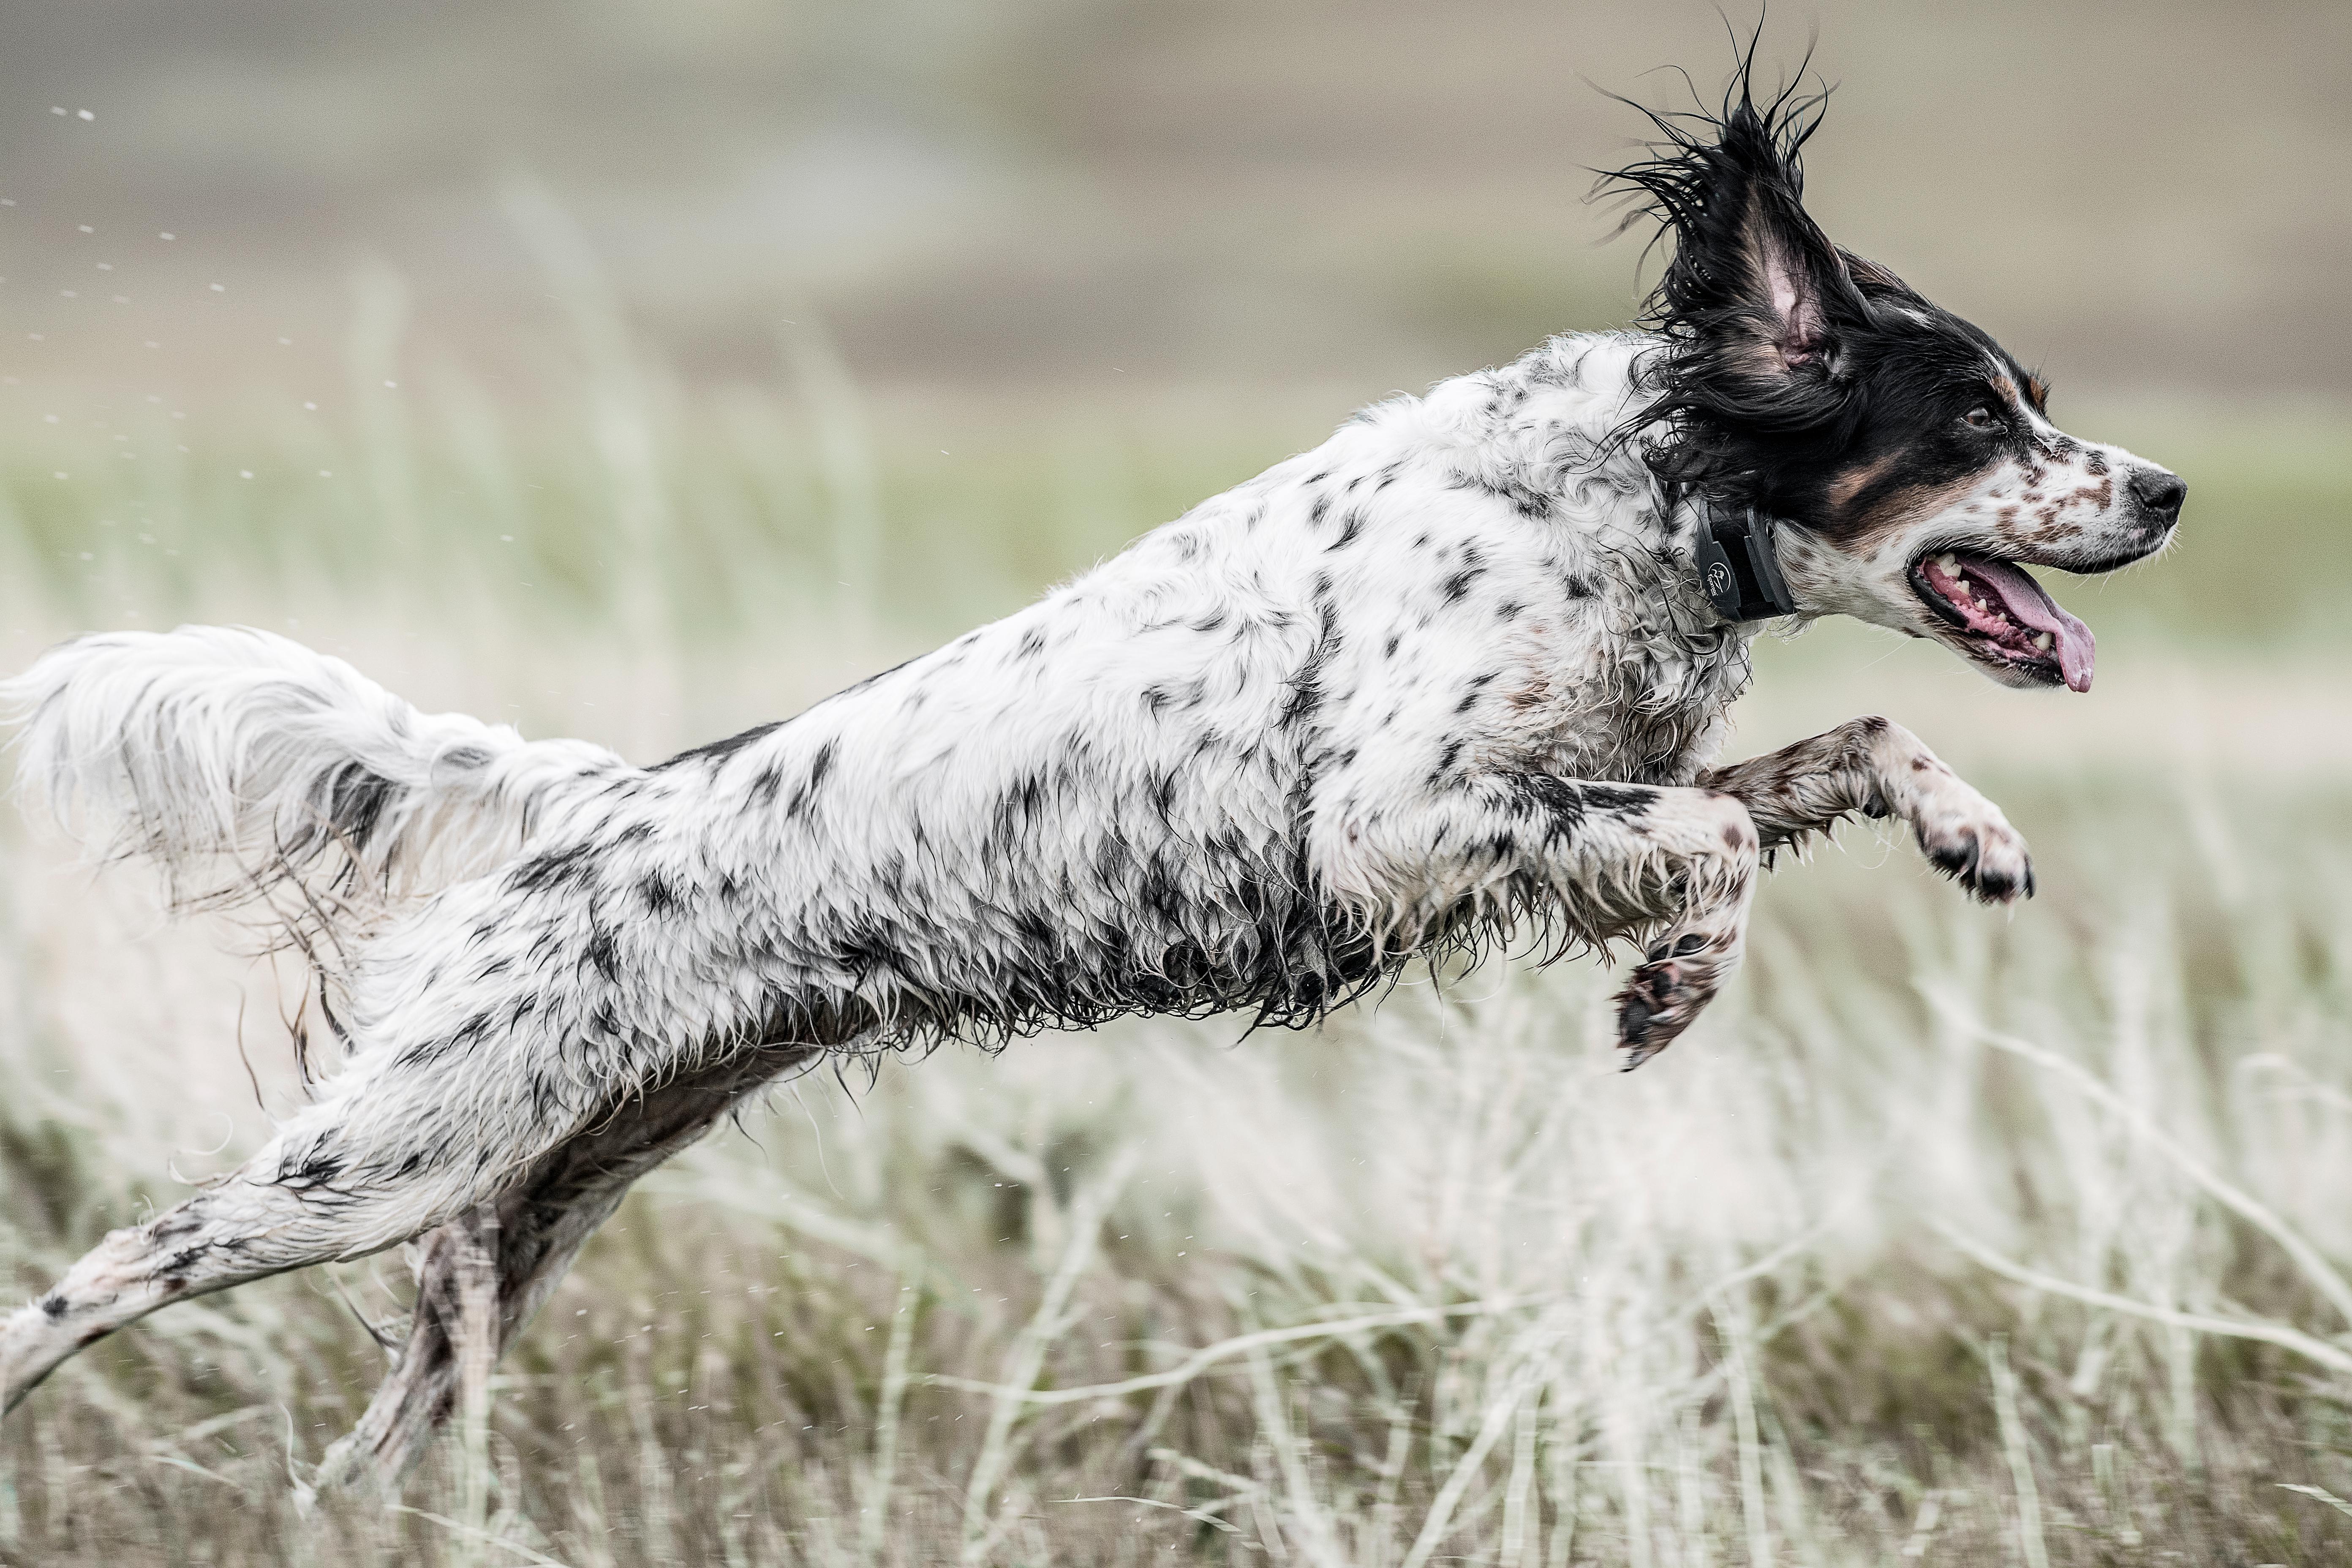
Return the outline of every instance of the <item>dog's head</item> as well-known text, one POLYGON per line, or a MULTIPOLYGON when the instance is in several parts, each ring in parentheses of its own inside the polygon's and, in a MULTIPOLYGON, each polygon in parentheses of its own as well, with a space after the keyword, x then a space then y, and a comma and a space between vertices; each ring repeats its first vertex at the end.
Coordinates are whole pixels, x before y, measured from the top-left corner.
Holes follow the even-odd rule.
POLYGON ((1750 95, 1751 47, 1719 113, 1648 114, 1666 138, 1644 162, 1603 176, 1603 187, 1638 192, 1674 247, 1647 318, 1663 341, 1647 371, 1656 395, 1634 423, 1654 466, 1672 483, 1720 506, 1754 507, 1780 520, 1781 571, 1802 614, 1843 614, 1945 644, 2008 686, 2090 686, 2093 635, 2021 569, 2029 563, 2084 574, 2110 571, 2161 550, 2176 526, 2187 486, 2174 474, 2119 448, 2068 437, 2048 419, 2043 384, 1981 329, 1924 299, 1888 269, 1837 247, 1803 210, 1801 149, 1818 124, 1825 95, 1785 92, 1760 108, 1750 95))

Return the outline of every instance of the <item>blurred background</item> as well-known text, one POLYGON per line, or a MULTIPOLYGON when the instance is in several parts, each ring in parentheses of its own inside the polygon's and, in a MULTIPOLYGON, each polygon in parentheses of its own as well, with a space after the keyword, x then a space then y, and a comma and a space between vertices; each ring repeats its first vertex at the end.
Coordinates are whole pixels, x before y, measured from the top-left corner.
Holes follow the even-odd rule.
MULTIPOLYGON (((1622 323, 1638 291, 1636 243, 1604 246, 1612 216, 1584 205, 1590 169, 1613 161, 1642 124, 1601 89, 1662 104, 1686 98, 1676 66, 1713 94, 1728 55, 1726 24, 1706 5, 1129 4, 1113 0, 934 0, 323 5, 117 0, 103 5, 18 8, 0 33, 0 166, 11 372, 26 386, 202 400, 316 398, 332 417, 359 268, 394 270, 408 289, 408 347, 519 396, 571 348, 529 206, 557 206, 650 350, 695 384, 773 381, 779 321, 814 312, 870 390, 1002 406, 1306 394, 1346 403, 1516 354, 1549 331, 1622 323)), ((2168 2, 2156 6, 1829 4, 1776 13, 1766 57, 1793 68, 1816 26, 1815 68, 1840 90, 1811 159, 1816 212, 1838 238, 1989 326, 2070 391, 2181 399, 2336 400, 2352 390, 2341 324, 2352 312, 2352 110, 2343 89, 2352 19, 2340 6, 2168 2)))
MULTIPOLYGON (((1862 829, 1767 886, 1741 979, 1676 1049, 1631 1080, 1612 1071, 1606 965, 1491 969, 1294 1038, 1146 1023, 796 1087, 646 1184, 498 1378, 496 1413, 412 1486, 407 1514, 360 1499, 299 1514, 289 1482, 352 1416, 381 1362, 337 1290, 396 1322, 407 1286, 393 1258, 179 1306, 70 1364, 0 1435, 0 1563, 1696 1563, 2334 1562, 2352 1544, 2352 653, 2341 594, 2352 552, 2352 8, 2281 4, 1778 5, 1762 74, 1811 64, 1838 90, 1807 156, 1811 209, 1833 236, 1990 330, 2052 381, 2059 423, 2168 463, 2192 485, 2179 546, 2132 573, 2053 584, 2103 642, 2091 695, 2003 692, 1936 649, 1836 623, 1762 642, 1738 752, 1885 710, 1999 797, 2035 846, 2042 895, 2008 920, 1963 905, 1898 837, 1862 829)), ((1633 109, 1715 96, 1749 16, 1701 4, 1136 4, 1129 0, 105 2, 0 13, 0 665, 85 629, 245 621, 339 652, 403 695, 655 757, 778 716, 998 613, 1323 435, 1360 404, 1633 317, 1657 260, 1584 195, 1643 130, 1633 109)), ((0 855, 0 1275, 28 1294, 103 1232, 241 1159, 305 1093, 286 1047, 297 975, 240 956, 233 926, 162 927, 139 873, 96 881, 9 820, 0 855)))

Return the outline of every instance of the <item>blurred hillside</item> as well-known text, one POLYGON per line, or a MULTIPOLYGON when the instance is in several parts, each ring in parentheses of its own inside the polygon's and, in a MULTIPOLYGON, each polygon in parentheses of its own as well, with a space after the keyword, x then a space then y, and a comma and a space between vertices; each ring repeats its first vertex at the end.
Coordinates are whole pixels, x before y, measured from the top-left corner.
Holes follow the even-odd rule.
MULTIPOLYGON (((663 359, 702 384, 775 380, 780 321, 823 320, 862 384, 994 405, 1148 401, 1172 389, 1268 401, 1311 392, 1320 410, 1513 354, 1549 331, 1623 321, 1638 294, 1639 241, 1603 245, 1612 215, 1583 205, 1591 166, 1615 159, 1639 122, 1596 87, 1674 103, 1680 65, 1711 93, 1729 61, 1724 24, 1711 5, 1297 0, 1282 6, 1095 0, 810 0, 801 4, 394 0, 361 7, 253 0, 117 0, 101 6, 10 6, 0 25, 0 371, 37 403, 77 389, 97 402, 341 406, 359 271, 405 282, 364 329, 521 404, 568 380, 572 337, 549 288, 549 268, 598 268, 663 359)), ((2061 388, 2180 399, 2335 397, 2352 391, 2343 322, 2352 319, 2352 9, 2189 0, 2144 6, 1827 2, 1773 13, 1765 58, 1793 66, 1818 24, 1817 68, 1841 88, 1811 157, 1816 210, 1836 235, 1997 331, 2061 388)))

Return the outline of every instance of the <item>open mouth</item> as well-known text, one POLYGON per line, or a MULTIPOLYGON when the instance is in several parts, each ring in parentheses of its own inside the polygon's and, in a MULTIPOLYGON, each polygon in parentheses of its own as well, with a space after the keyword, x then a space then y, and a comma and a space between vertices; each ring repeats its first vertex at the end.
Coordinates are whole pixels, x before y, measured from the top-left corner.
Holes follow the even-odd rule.
POLYGON ((1911 581, 1917 596, 1956 630, 1962 651, 1998 671, 2024 677, 2034 684, 2063 684, 2078 692, 2090 689, 2095 656, 2095 640, 2089 627, 2062 607, 2021 566, 1974 552, 1948 550, 1924 555, 1910 567, 1911 581))

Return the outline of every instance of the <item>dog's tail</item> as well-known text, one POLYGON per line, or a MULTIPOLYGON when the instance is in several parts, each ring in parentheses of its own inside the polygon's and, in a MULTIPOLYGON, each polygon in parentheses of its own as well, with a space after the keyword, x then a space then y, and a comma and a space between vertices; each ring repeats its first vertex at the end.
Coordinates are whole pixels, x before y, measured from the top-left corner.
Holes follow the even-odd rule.
POLYGON ((478 873, 512 856, 578 803, 634 769, 605 749, 575 741, 526 742, 513 729, 459 715, 425 715, 335 659, 269 633, 247 628, 184 627, 168 634, 124 632, 85 637, 51 649, 21 676, 0 683, 0 719, 17 727, 17 788, 30 814, 48 820, 101 860, 145 856, 160 865, 174 910, 270 901, 283 937, 346 933, 392 900, 478 873))

